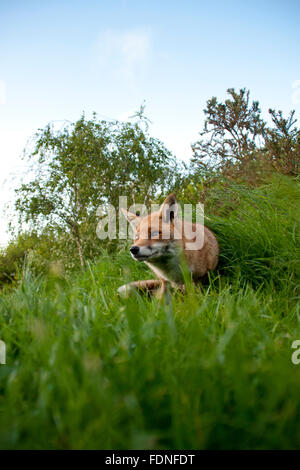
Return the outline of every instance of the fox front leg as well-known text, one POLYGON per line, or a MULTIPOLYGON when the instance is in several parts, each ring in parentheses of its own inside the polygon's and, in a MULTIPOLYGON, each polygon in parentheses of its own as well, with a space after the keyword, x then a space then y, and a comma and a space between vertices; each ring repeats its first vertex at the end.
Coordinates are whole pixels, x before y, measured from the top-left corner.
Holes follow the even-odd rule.
POLYGON ((123 298, 127 298, 134 292, 139 292, 144 293, 149 295, 160 290, 162 283, 160 280, 144 280, 142 281, 136 281, 123 285, 122 286, 118 288, 118 295, 123 298))
POLYGON ((157 299, 162 300, 166 295, 168 291, 168 283, 164 280, 162 280, 161 283, 160 288, 156 291, 155 295, 157 299))
POLYGON ((170 282, 163 280, 161 282, 161 287, 156 291, 155 296, 159 301, 161 304, 164 300, 166 304, 169 304, 171 301, 171 294, 170 289, 171 291, 171 286, 170 282))

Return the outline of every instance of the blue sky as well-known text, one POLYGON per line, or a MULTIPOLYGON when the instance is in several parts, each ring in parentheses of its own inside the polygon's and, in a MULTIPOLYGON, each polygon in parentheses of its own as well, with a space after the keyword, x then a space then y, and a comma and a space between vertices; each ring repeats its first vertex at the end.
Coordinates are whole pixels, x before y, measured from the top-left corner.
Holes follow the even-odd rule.
MULTIPOLYGON (((203 125, 203 110, 207 99, 214 95, 224 100, 227 87, 246 87, 250 89, 252 98, 259 100, 265 117, 270 106, 288 112, 294 108, 300 120, 300 0, 229 1, 163 0, 68 1, 1 0, 0 7, 0 151, 1 161, 0 210, 4 203, 12 199, 12 188, 24 170, 20 158, 20 153, 30 135, 39 127, 44 127, 49 121, 76 120, 84 110, 88 118, 94 110, 102 117, 124 119, 133 113, 146 99, 146 113, 152 121, 151 132, 162 140, 177 156, 186 160, 191 156, 190 144, 195 141, 203 125)), ((0 243, 6 242, 6 221, 2 216, 0 230, 0 243)))

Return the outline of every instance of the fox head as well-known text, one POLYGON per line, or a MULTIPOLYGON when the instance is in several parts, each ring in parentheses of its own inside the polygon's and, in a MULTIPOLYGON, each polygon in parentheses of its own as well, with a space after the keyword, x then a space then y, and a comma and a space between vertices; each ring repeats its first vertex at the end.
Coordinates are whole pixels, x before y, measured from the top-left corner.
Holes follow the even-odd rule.
POLYGON ((178 206, 175 194, 170 194, 166 199, 158 211, 145 216, 139 216, 122 208, 123 213, 133 228, 134 231, 133 244, 130 249, 131 256, 138 261, 145 261, 170 255, 175 251, 175 228, 174 224, 177 219, 178 206))

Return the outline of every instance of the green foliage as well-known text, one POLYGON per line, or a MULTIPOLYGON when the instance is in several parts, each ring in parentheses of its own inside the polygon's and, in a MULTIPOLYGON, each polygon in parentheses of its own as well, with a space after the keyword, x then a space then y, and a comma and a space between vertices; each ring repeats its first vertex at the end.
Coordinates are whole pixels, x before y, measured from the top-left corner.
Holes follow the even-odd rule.
POLYGON ((118 206, 119 196, 128 196, 128 204, 135 202, 148 202, 160 194, 165 194, 174 183, 179 175, 179 166, 171 154, 159 140, 153 138, 137 124, 117 122, 97 121, 95 114, 92 120, 85 120, 84 115, 77 121, 57 131, 50 125, 37 133, 33 152, 29 152, 26 156, 32 165, 33 176, 28 183, 23 183, 17 191, 18 196, 15 207, 20 217, 20 222, 29 223, 39 232, 44 228, 58 232, 67 231, 71 236, 77 248, 80 262, 83 268, 85 258, 98 247, 92 245, 90 234, 95 232, 97 219, 96 212, 100 204, 108 203, 118 206))
POLYGON ((78 269, 77 255, 76 250, 72 243, 72 239, 68 233, 61 232, 61 233, 54 232, 50 230, 45 230, 41 233, 33 232, 22 233, 12 240, 6 248, 1 250, 0 257, 0 287, 12 285, 19 281, 22 276, 22 271, 25 263, 29 263, 33 273, 38 274, 58 271, 57 272, 71 275, 73 271, 78 269))
POLYGON ((276 112, 275 110, 270 109, 269 112, 271 114, 274 127, 273 129, 268 129, 266 136, 265 150, 267 153, 268 158, 272 163, 273 167, 278 171, 285 174, 296 176, 300 174, 300 131, 296 126, 297 121, 294 117, 295 111, 290 112, 288 118, 284 118, 281 111, 276 112))
POLYGON ((199 166, 203 174, 208 173, 209 178, 220 174, 227 175, 247 184, 258 185, 265 181, 274 171, 294 176, 299 175, 300 163, 300 130, 295 127, 294 110, 289 114, 288 118, 284 118, 282 111, 268 110, 272 117, 273 127, 269 127, 261 117, 261 112, 258 101, 250 102, 250 92, 244 88, 238 92, 231 88, 227 90, 230 98, 220 103, 215 96, 207 101, 207 106, 204 112, 206 117, 204 128, 200 134, 200 138, 193 146, 193 156, 192 161, 199 166))
POLYGON ((35 249, 39 240, 37 235, 33 233, 31 234, 24 233, 20 235, 10 242, 6 248, 1 250, 0 255, 0 285, 2 285, 10 283, 17 279, 20 273, 19 273, 24 263, 26 257, 31 251, 35 249))
POLYGON ((258 149, 258 138, 264 135, 265 131, 265 123, 261 117, 261 112, 258 101, 254 101, 250 105, 249 92, 245 89, 240 89, 239 94, 231 87, 227 91, 230 97, 224 103, 220 102, 214 97, 207 101, 207 107, 204 111, 206 117, 204 129, 199 135, 206 138, 193 144, 194 160, 198 161, 202 166, 215 169, 227 167, 237 163, 240 164, 258 149))

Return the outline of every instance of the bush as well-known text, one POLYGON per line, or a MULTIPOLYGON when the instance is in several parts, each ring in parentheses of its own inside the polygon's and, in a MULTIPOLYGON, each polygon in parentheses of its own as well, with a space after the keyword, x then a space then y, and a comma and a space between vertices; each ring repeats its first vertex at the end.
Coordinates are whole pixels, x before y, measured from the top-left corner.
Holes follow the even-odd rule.
POLYGON ((29 234, 26 233, 19 235, 13 240, 9 244, 6 248, 1 250, 0 255, 0 286, 9 283, 13 282, 19 275, 19 271, 22 267, 24 263, 26 257, 31 251, 36 249, 38 238, 35 234, 29 234))
POLYGON ((59 272, 71 273, 78 268, 77 253, 68 234, 62 234, 53 233, 45 230, 41 235, 34 232, 21 233, 14 239, 9 244, 0 254, 0 287, 6 285, 13 283, 21 278, 25 261, 29 264, 32 271, 36 274, 54 272, 60 265, 59 272))

